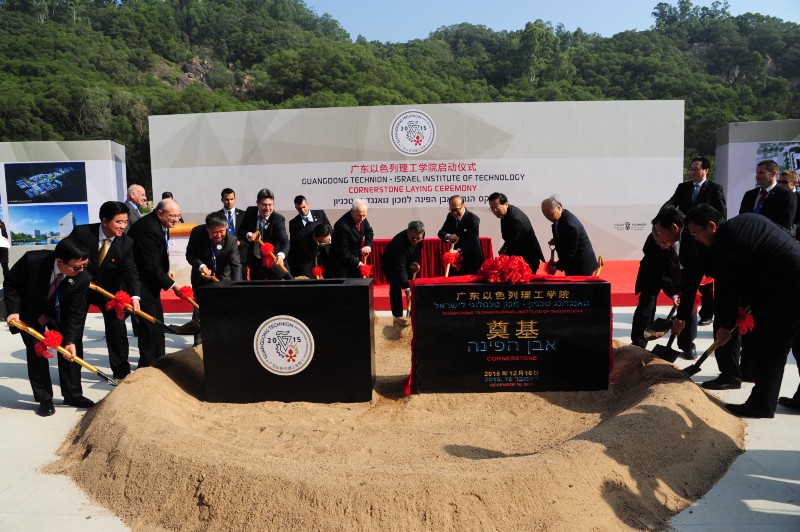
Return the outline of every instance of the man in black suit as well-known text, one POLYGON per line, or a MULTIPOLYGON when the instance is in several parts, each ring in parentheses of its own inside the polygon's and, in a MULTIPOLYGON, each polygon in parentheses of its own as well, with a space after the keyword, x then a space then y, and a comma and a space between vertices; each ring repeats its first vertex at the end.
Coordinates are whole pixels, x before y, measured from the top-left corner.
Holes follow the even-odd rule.
MULTIPOLYGON (((727 209, 723 187, 707 179, 710 168, 710 161, 705 157, 695 157, 690 163, 690 174, 691 180, 678 185, 673 196, 664 204, 678 207, 684 215, 693 207, 702 203, 708 204, 726 217, 727 209)), ((699 325, 707 325, 713 322, 713 283, 708 283, 700 286, 699 291, 701 295, 701 307, 698 313, 700 320, 699 325)))
POLYGON ((454 195, 449 198, 449 213, 441 229, 438 233, 438 237, 443 240, 448 250, 451 243, 456 243, 455 250, 459 252, 462 258, 461 268, 457 272, 451 269, 449 275, 476 275, 484 259, 479 237, 479 230, 480 220, 478 216, 466 209, 464 198, 460 195, 454 195))
POLYGON ((332 236, 332 228, 324 222, 312 225, 308 225, 298 233, 293 241, 290 256, 289 254, 290 273, 296 277, 316 278, 312 272, 312 268, 319 266, 323 268, 322 278, 332 278, 330 267, 330 252, 332 236))
POLYGON ((755 326, 749 334, 759 350, 754 358, 755 384, 748 399, 742 404, 729 404, 725 407, 737 416, 768 418, 774 417, 788 352, 800 329, 800 305, 796 304, 800 296, 800 248, 792 236, 761 216, 750 213, 742 214, 727 221, 711 207, 701 204, 687 213, 686 222, 689 230, 702 245, 710 249, 716 284, 715 297, 716 320, 720 327, 714 338, 724 344, 731 338, 731 330, 735 328, 739 308, 742 302, 749 302, 755 326))
POLYGON ((631 336, 632 344, 645 348, 648 342, 644 338, 645 328, 652 324, 658 295, 662 290, 679 305, 676 315, 676 320, 681 320, 684 326, 677 334, 678 346, 683 352, 683 358, 692 359, 697 357, 694 342, 697 334, 696 317, 693 313, 694 297, 705 270, 703 259, 700 255, 698 246, 690 233, 686 230, 683 212, 671 205, 665 205, 652 221, 651 233, 647 238, 643 248, 644 256, 641 260, 634 291, 640 297, 632 319, 631 336), (691 327, 684 327, 688 321, 691 327))
POLYGON ((420 221, 413 221, 408 224, 407 229, 395 235, 385 249, 381 259, 384 274, 390 285, 389 292, 391 309, 396 324, 403 315, 402 293, 405 292, 407 301, 410 296, 410 290, 409 278, 420 269, 420 260, 425 232, 424 224, 420 221))
MULTIPOLYGON (((5 301, 8 312, 8 321, 21 320, 34 329, 43 333, 46 329, 59 331, 63 337, 62 345, 71 354, 67 356, 57 355, 60 385, 65 404, 88 409, 95 404, 83 395, 80 377, 80 365, 70 362, 77 353, 76 345, 82 333, 87 311, 86 295, 91 276, 85 269, 88 263, 89 250, 66 237, 58 243, 54 251, 36 250, 27 252, 18 260, 4 280, 5 301)), ((35 399, 39 404, 36 413, 41 416, 54 415, 53 392, 48 359, 37 355, 35 346, 39 341, 26 333, 21 336, 25 345, 29 378, 35 399)), ((21 332, 16 327, 10 326, 13 335, 21 332)))
POLYGON ((280 214, 274 211, 274 195, 272 191, 266 188, 260 190, 257 194, 256 206, 248 207, 237 235, 240 241, 248 242, 247 263, 251 280, 276 279, 284 279, 284 260, 289 251, 289 239, 286 231, 285 218, 280 214), (260 245, 257 240, 258 233, 264 243, 270 243, 274 246, 275 264, 270 270, 263 265, 260 245))
POLYGON ((587 233, 579 220, 569 211, 563 208, 562 204, 554 197, 544 199, 541 206, 543 214, 551 223, 553 238, 549 241, 549 245, 554 245, 560 259, 549 267, 548 273, 552 275, 558 270, 564 271, 567 276, 591 276, 597 268, 597 259, 587 233))
POLYGON ((294 198, 294 205, 298 215, 291 219, 289 223, 289 235, 291 240, 305 227, 319 223, 331 225, 324 210, 310 210, 307 199, 303 195, 299 195, 294 198))
MULTIPOLYGON (((129 235, 134 241, 133 255, 140 277, 141 310, 163 322, 164 317, 160 294, 162 290, 172 290, 180 298, 180 291, 173 280, 174 274, 170 270, 168 251, 169 229, 174 228, 181 216, 179 205, 173 200, 162 200, 156 206, 154 211, 144 216, 130 228, 129 235)), ((165 354, 165 341, 164 332, 156 325, 146 320, 139 320, 138 336, 139 342, 139 368, 150 366, 157 359, 165 354)))
POLYGON ((335 223, 332 240, 330 261, 332 277, 361 278, 360 268, 372 250, 374 232, 367 219, 368 209, 368 202, 363 199, 354 199, 350 211, 346 213, 335 223))
POLYGON ((505 243, 497 253, 501 255, 516 256, 522 256, 534 273, 538 270, 540 263, 545 261, 541 248, 530 221, 526 214, 518 208, 509 204, 505 194, 494 192, 488 198, 488 205, 493 214, 501 220, 501 235, 505 243))
POLYGON ((135 184, 128 187, 125 204, 129 212, 129 222, 128 229, 143 216, 140 209, 147 201, 146 192, 142 186, 135 184))
MULTIPOLYGON (((125 232, 127 228, 129 212, 124 203, 113 201, 102 204, 99 213, 100 223, 80 225, 74 228, 69 237, 89 249, 89 264, 87 269, 92 276, 95 284, 114 294, 123 289, 131 296, 134 309, 140 309, 140 295, 139 278, 133 255, 133 241, 125 232)), ((130 365, 128 361, 129 347, 125 319, 119 319, 115 310, 105 310, 108 300, 97 292, 90 291, 87 296, 87 302, 100 308, 103 316, 110 365, 115 379, 124 379, 130 372, 130 365)), ((80 348, 78 356, 82 356, 80 348)))
MULTIPOLYGON (((235 207, 236 203, 236 197, 234 189, 228 188, 224 188, 221 192, 221 201, 223 205, 223 209, 218 212, 225 216, 226 220, 227 229, 235 238, 244 219, 245 211, 235 207)), ((242 240, 237 237, 237 244, 240 256, 241 274, 241 279, 247 279, 247 250, 248 246, 247 242, 242 240)))
MULTIPOLYGON (((798 177, 798 173, 793 170, 785 170, 779 175, 778 184, 793 193, 794 193, 798 201, 798 205, 800 205, 800 191, 797 191, 798 177)), ((793 223, 793 227, 792 231, 796 239, 800 241, 800 208, 798 208, 795 213, 795 217, 793 223)))
POLYGON ((757 187, 745 193, 742 200, 739 213, 755 213, 763 215, 790 232, 793 224, 797 207, 797 196, 783 187, 777 186, 778 164, 771 160, 766 160, 758 163, 756 169, 756 178, 757 187))

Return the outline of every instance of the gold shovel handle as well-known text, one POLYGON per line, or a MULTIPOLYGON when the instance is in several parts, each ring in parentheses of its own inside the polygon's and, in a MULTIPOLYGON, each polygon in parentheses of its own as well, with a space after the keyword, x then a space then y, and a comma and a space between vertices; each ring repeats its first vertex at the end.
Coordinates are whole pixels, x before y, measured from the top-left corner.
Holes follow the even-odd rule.
MULTIPOLYGON (((449 263, 445 265, 444 276, 444 277, 448 277, 449 275, 450 268, 451 264, 449 263)), ((450 253, 454 252, 456 243, 457 243, 458 239, 454 242, 450 242, 450 247, 449 251, 450 253)))
MULTIPOLYGON (((254 241, 258 243, 259 246, 264 244, 260 233, 261 232, 257 231, 253 233, 254 237, 254 241)), ((270 255, 276 265, 280 267, 286 274, 288 271, 282 264, 277 262, 277 257, 274 253, 270 253, 270 255)))
MULTIPOLYGON (((129 311, 149 321, 154 324, 156 324, 156 319, 152 316, 140 310, 135 310, 132 305, 126 303, 125 308, 129 311)), ((99 286, 91 282, 90 281, 89 288, 99 293, 110 300, 115 299, 115 295, 111 293, 99 286)))
MULTIPOLYGON (((44 336, 38 331, 32 328, 20 320, 12 320, 7 323, 12 326, 13 326, 30 335, 40 341, 44 340, 44 336)), ((99 371, 96 367, 77 356, 72 357, 72 361, 80 365, 89 371, 95 374, 99 374, 99 371)), ((67 349, 61 346, 56 347, 57 352, 69 360, 69 357, 74 356, 67 349)))

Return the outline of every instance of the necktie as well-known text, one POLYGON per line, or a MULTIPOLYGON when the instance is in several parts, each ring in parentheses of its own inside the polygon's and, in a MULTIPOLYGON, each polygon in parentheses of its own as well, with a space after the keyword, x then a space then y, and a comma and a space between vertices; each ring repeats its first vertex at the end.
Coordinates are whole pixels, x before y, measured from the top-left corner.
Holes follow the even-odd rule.
POLYGON ((53 295, 64 278, 64 274, 58 273, 53 281, 50 286, 48 292, 48 300, 53 297, 53 295))
POLYGON ((235 231, 235 225, 233 220, 232 211, 228 211, 227 213, 227 217, 228 227, 229 232, 234 233, 235 231))
POLYGON ((98 266, 102 264, 106 256, 110 246, 111 240, 110 238, 106 238, 103 240, 103 244, 99 252, 98 261, 98 266))
POLYGON ((313 217, 309 214, 306 218, 304 224, 305 225, 313 222, 313 217))
POLYGON ((692 196, 692 204, 694 205, 696 202, 701 188, 701 184, 695 184, 692 196))
POLYGON ((259 216, 258 227, 257 225, 257 230, 261 235, 263 239, 263 234, 266 224, 266 218, 262 216, 259 216))
POLYGON ((767 193, 766 189, 762 189, 757 199, 757 200, 754 211, 756 213, 760 213, 764 199, 765 199, 768 193, 767 193))
POLYGON ((356 224, 356 228, 359 233, 360 233, 361 229, 361 224, 360 222, 356 224))

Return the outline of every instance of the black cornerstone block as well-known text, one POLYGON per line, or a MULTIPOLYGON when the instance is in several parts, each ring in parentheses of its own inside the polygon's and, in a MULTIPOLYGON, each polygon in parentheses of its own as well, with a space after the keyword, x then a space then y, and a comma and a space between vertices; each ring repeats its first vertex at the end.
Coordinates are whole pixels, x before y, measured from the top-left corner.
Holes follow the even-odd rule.
POLYGON ((419 393, 434 392, 563 391, 607 389, 611 343, 610 283, 598 280, 576 281, 560 281, 556 279, 525 284, 494 284, 483 282, 443 282, 439 280, 420 280, 413 287, 415 355, 414 387, 419 393))
POLYGON ((370 402, 375 378, 372 279, 334 279, 328 280, 255 281, 213 283, 198 289, 203 342, 206 400, 216 402, 304 401, 315 402, 370 402))

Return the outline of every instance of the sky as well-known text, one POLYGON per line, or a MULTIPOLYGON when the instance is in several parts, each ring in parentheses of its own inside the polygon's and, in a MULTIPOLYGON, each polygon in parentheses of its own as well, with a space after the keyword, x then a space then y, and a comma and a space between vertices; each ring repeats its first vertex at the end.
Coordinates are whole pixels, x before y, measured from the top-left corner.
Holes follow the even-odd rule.
MULTIPOLYGON (((651 15, 659 0, 415 0, 305 0, 306 5, 320 15, 328 12, 349 34, 353 41, 361 34, 369 41, 394 42, 407 42, 414 39, 423 39, 440 27, 466 22, 485 26, 497 31, 505 30, 514 31, 523 29, 526 22, 539 19, 551 22, 554 28, 561 22, 569 32, 579 28, 588 33, 597 33, 606 37, 628 30, 645 30, 651 27, 654 20, 651 15)), ((772 16, 800 24, 800 0, 729 0, 729 12, 734 16, 749 12, 772 16)), ((693 6, 710 6, 712 1, 694 0, 693 6)), ((665 0, 672 5, 677 5, 677 0, 665 0)))

